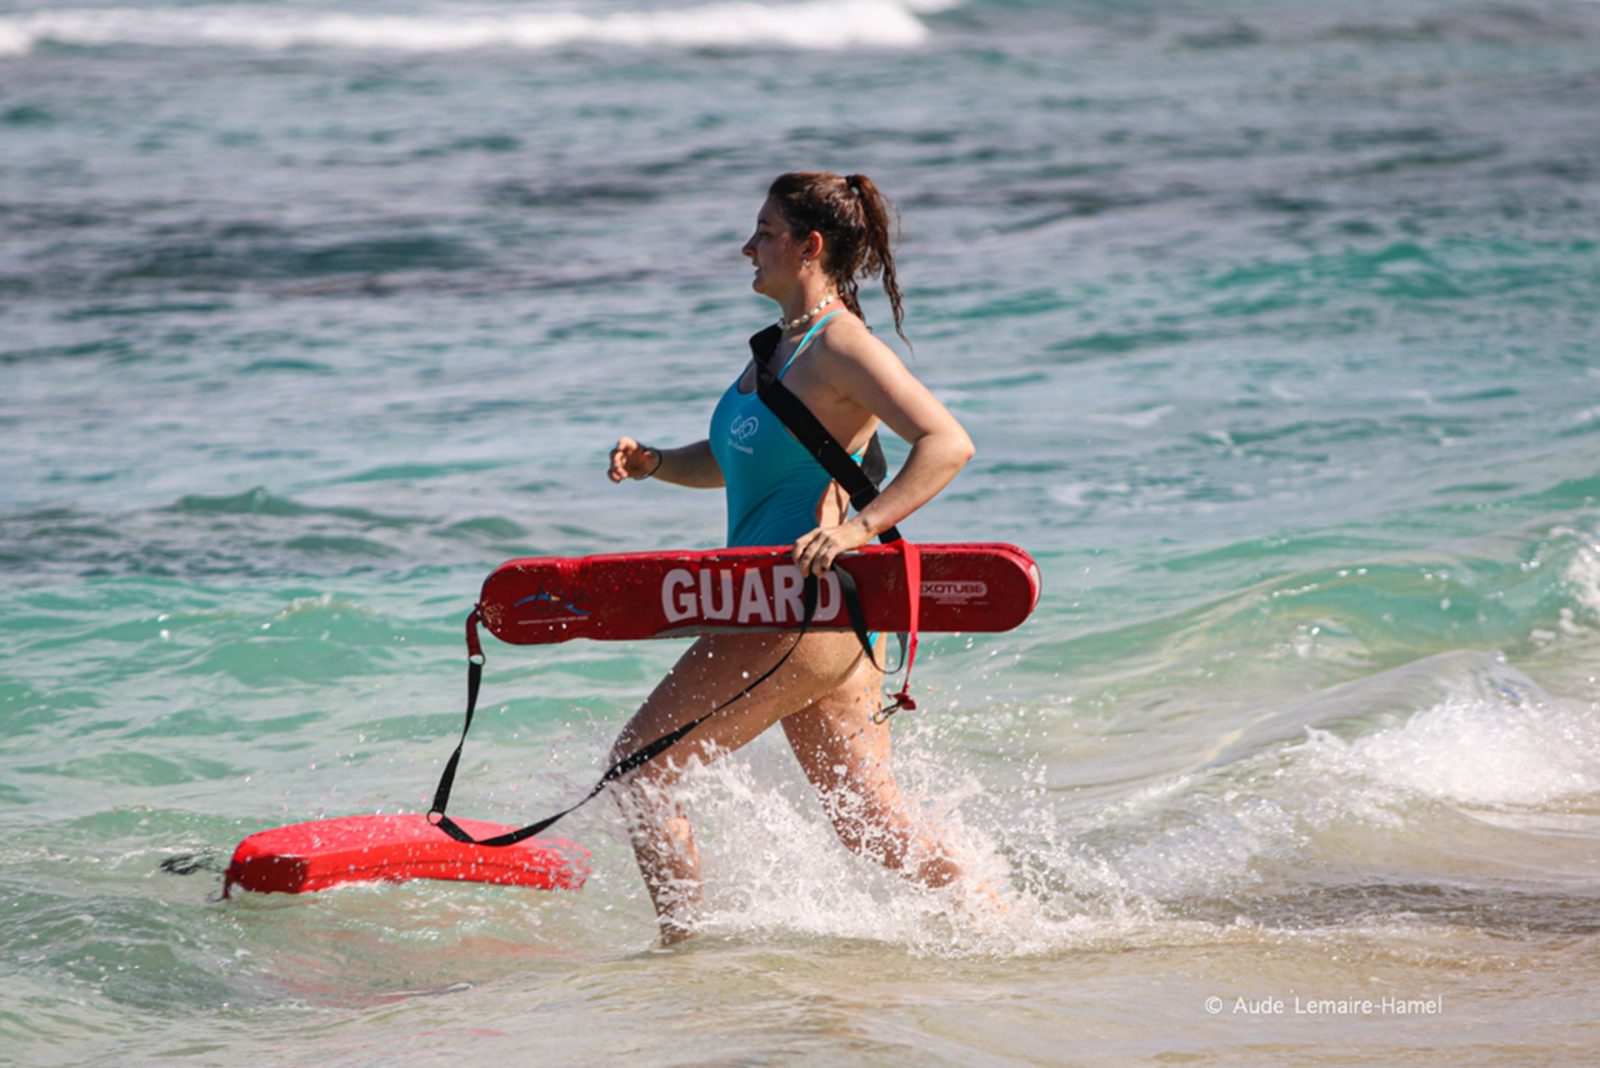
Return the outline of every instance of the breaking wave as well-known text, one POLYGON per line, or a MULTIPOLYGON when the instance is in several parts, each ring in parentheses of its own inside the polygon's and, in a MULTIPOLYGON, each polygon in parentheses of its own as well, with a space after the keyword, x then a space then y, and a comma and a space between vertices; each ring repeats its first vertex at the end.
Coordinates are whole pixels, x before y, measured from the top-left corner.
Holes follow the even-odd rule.
POLYGON ((136 9, 96 8, 31 12, 0 19, 0 55, 26 55, 42 42, 81 47, 135 46, 179 48, 215 47, 265 51, 300 49, 344 49, 436 54, 477 49, 545 50, 587 45, 633 48, 758 48, 820 50, 913 47, 926 41, 930 31, 915 13, 948 5, 890 0, 813 0, 789 5, 731 2, 658 10, 622 10, 600 13, 577 9, 518 12, 473 7, 440 9, 424 13, 343 13, 217 5, 136 9))

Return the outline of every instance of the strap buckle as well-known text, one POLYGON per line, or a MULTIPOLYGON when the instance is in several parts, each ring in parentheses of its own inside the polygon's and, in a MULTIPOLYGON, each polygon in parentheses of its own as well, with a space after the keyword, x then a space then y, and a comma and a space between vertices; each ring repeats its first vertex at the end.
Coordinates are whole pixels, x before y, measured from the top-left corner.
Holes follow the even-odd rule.
POLYGON ((894 695, 891 703, 872 715, 871 720, 875 725, 884 725, 898 711, 902 709, 910 711, 916 710, 917 704, 903 688, 899 693, 894 695))

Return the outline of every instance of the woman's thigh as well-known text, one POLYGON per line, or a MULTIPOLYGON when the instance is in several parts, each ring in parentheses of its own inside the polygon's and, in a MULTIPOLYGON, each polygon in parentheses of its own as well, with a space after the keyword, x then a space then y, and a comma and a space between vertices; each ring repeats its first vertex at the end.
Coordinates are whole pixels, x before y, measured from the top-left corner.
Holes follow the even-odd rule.
MULTIPOLYGON (((889 800, 875 796, 886 790, 894 790, 890 764, 890 736, 888 724, 872 721, 882 704, 883 673, 862 657, 844 682, 808 706, 785 717, 782 722, 787 739, 809 780, 825 797, 846 789, 862 799, 889 800)), ((881 661, 883 643, 880 638, 878 654, 881 661)))
POLYGON ((642 771, 651 779, 670 778, 669 767, 682 764, 692 755, 708 761, 716 753, 735 750, 781 719, 811 705, 851 680, 857 659, 863 659, 856 638, 850 633, 816 632, 796 640, 793 634, 763 633, 709 635, 697 639, 659 683, 616 740, 612 756, 617 761, 730 699, 783 659, 782 666, 747 694, 703 723, 642 771))

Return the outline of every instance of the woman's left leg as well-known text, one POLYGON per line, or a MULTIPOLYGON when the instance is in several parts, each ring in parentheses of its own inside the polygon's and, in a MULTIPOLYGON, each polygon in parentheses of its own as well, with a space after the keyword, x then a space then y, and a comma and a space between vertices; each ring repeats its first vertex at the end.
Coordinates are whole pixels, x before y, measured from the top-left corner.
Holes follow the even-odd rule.
POLYGON ((803 709, 782 719, 785 734, 807 777, 816 789, 840 839, 848 848, 930 887, 942 887, 962 877, 963 871, 940 842, 919 829, 892 774, 889 724, 872 721, 881 704, 882 673, 863 657, 844 684, 803 709))

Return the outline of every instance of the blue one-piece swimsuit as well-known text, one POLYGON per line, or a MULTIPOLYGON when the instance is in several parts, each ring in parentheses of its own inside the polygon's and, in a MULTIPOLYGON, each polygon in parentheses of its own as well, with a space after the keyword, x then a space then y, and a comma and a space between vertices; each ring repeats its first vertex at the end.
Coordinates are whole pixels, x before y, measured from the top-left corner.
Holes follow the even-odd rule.
MULTIPOLYGON (((823 467, 790 433, 753 390, 747 394, 739 389, 742 372, 721 398, 711 417, 709 442, 726 484, 728 546, 792 545, 798 537, 817 526, 817 504, 832 479, 823 467)), ((839 311, 824 316, 809 330, 776 376, 780 379, 811 343, 818 330, 839 311)))
MULTIPOLYGON (((725 480, 727 506, 727 546, 792 545, 800 536, 817 527, 817 505, 832 479, 818 461, 800 444, 753 390, 747 394, 739 389, 743 371, 719 400, 710 422, 709 442, 725 480)), ((780 379, 807 348, 819 329, 839 311, 835 310, 811 327, 776 376, 780 379)), ((869 633, 869 643, 876 646, 877 632, 869 633)), ((861 452, 852 457, 860 463, 861 452)))

